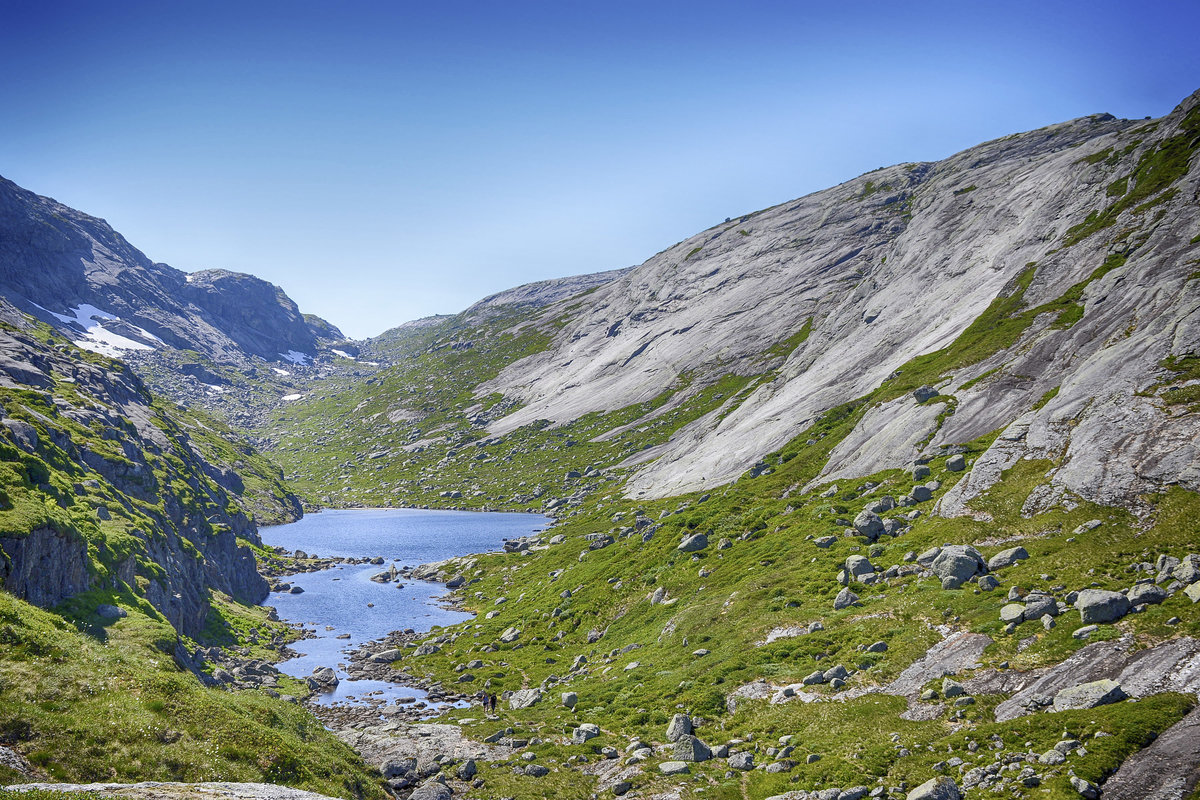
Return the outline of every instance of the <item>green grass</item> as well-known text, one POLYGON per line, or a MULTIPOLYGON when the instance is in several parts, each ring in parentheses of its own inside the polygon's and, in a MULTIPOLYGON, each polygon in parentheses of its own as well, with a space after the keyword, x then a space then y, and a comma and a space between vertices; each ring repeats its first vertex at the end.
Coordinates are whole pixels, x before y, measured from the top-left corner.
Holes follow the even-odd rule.
POLYGON ((1181 124, 1179 133, 1162 141, 1155 147, 1143 153, 1133 171, 1109 184, 1106 195, 1118 198, 1102 210, 1091 211, 1085 220, 1069 228, 1064 237, 1064 246, 1071 246, 1106 228, 1113 226, 1121 214, 1131 209, 1140 214, 1154 206, 1150 199, 1166 190, 1187 173, 1191 159, 1200 145, 1200 107, 1188 113, 1181 124))
POLYGON ((204 688, 190 675, 178 671, 170 655, 176 632, 162 619, 135 609, 126 618, 107 624, 101 636, 76 628, 68 618, 36 608, 0 592, 0 639, 4 643, 0 669, 0 741, 18 750, 55 780, 73 782, 162 780, 175 781, 229 780, 274 782, 343 797, 384 797, 375 774, 303 709, 255 692, 231 692, 204 688))

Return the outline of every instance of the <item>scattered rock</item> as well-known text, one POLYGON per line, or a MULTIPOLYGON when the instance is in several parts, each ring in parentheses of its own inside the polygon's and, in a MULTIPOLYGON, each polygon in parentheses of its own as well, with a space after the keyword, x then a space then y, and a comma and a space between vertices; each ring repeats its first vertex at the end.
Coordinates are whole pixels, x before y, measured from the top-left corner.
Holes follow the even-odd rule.
POLYGON ((1060 711, 1074 709, 1084 709, 1114 703, 1126 699, 1127 695, 1118 682, 1112 680, 1104 679, 1078 685, 1062 690, 1055 695, 1053 702, 1053 711, 1060 711))
POLYGON ((515 691, 509 699, 509 703, 510 709, 517 710, 531 707, 542 701, 542 694, 540 688, 534 688, 524 689, 515 691))
POLYGON ((1028 559, 1030 554, 1022 547, 1018 546, 1001 551, 990 558, 987 562, 987 568, 991 571, 999 570, 1010 566, 1018 561, 1028 559))
POLYGON ((1074 606, 1080 611, 1082 620, 1085 624, 1094 623, 1104 624, 1114 622, 1127 615, 1131 607, 1129 600, 1125 595, 1118 592, 1094 589, 1085 589, 1079 593, 1074 606))
POLYGON ((907 800, 961 800, 961 792, 953 779, 947 776, 938 776, 918 786, 907 794, 907 800))
POLYGON ((859 597, 847 588, 843 588, 836 597, 834 603, 834 609, 839 610, 860 604, 859 603, 859 597))

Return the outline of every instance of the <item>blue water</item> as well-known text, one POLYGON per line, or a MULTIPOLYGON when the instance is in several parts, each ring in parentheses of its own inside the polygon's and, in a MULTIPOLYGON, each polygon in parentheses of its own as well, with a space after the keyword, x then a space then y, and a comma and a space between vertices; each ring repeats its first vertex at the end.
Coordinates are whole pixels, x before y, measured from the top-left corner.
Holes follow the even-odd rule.
POLYGON ((420 700, 425 696, 421 690, 378 681, 351 681, 339 664, 345 662, 345 652, 394 631, 409 628, 422 631, 467 620, 471 615, 438 607, 438 600, 447 594, 443 584, 402 579, 403 584, 371 582, 370 577, 395 563, 398 568, 499 549, 503 539, 527 535, 546 526, 550 521, 541 515, 491 512, 435 511, 408 509, 372 509, 364 510, 332 510, 306 516, 296 523, 259 529, 264 543, 323 557, 384 557, 385 565, 342 565, 321 572, 300 574, 285 579, 305 590, 302 594, 273 593, 266 603, 275 607, 281 619, 316 630, 316 636, 290 645, 300 656, 277 665, 283 673, 303 678, 322 665, 333 668, 341 680, 336 690, 319 698, 321 703, 354 702, 369 694, 387 701, 408 697, 420 700), (349 633, 350 639, 336 639, 337 635, 349 633))

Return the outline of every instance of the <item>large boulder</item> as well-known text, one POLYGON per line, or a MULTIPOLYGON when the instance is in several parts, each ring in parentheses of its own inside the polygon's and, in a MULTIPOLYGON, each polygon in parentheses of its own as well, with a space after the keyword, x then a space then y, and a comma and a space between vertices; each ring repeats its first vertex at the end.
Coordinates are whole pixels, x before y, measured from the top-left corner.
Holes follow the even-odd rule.
POLYGON ((709 760, 712 756, 710 748, 698 738, 692 735, 686 735, 679 738, 673 745, 673 755, 676 760, 687 762, 701 762, 709 760))
POLYGON ((975 548, 964 545, 948 545, 943 547, 929 568, 941 579, 944 588, 958 588, 973 577, 986 572, 986 564, 982 556, 975 548))
POLYGON ((1094 589, 1085 589, 1079 593, 1074 606, 1080 611, 1082 622, 1086 624, 1100 624, 1116 622, 1130 612, 1131 605, 1127 596, 1118 592, 1094 589))
POLYGON ((1126 595, 1130 602, 1131 606, 1154 604, 1161 603, 1169 597, 1167 591, 1161 587, 1151 584, 1138 584, 1131 588, 1126 595))
POLYGON ((516 691, 509 697, 509 705, 511 709, 516 710, 532 707, 541 701, 542 695, 540 689, 535 687, 516 691))
POLYGON ((727 764, 730 768, 745 771, 750 770, 754 768, 754 763, 753 754, 749 752, 738 752, 729 756, 727 764))
POLYGON ((1082 684, 1062 690, 1055 695, 1053 702, 1053 711, 1060 711, 1074 709, 1086 709, 1118 702, 1129 697, 1117 681, 1105 679, 1082 684))
POLYGON ((884 531, 884 525, 882 520, 878 514, 868 510, 864 510, 857 515, 853 522, 854 529, 861 535, 865 536, 870 540, 875 541, 884 531))
POLYGON ((924 783, 907 793, 907 800, 961 800, 961 794, 957 785, 953 779, 947 776, 938 776, 924 783))
POLYGON ((692 722, 689 716, 685 714, 674 714, 668 725, 666 733, 667 741, 674 742, 692 733, 692 722))
POLYGON ((1024 560, 1029 558, 1029 553, 1022 547, 1019 546, 1007 549, 998 552, 987 561, 987 568, 992 571, 998 570, 1010 566, 1020 560, 1024 560))
POLYGON ((707 536, 703 532, 686 537, 676 548, 681 552, 693 552, 705 549, 709 544, 707 536))
POLYGON ((856 578, 860 576, 876 572, 875 568, 867 558, 859 555, 850 555, 845 562, 845 568, 850 575, 856 578))
POLYGON ((834 603, 834 609, 839 610, 859 604, 859 597, 847 588, 843 588, 836 597, 834 603))

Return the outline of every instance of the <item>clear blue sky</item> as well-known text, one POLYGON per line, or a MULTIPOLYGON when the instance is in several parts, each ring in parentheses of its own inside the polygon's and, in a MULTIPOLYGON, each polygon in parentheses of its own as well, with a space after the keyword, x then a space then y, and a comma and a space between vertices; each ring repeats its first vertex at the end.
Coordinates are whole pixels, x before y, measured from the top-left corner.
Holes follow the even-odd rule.
POLYGON ((705 2, 550 1, 288 2, 76 2, 0 0, 0 176, 107 220, 150 257, 185 270, 219 267, 254 273, 282 286, 302 306, 361 338, 415 317, 458 311, 487 294, 529 281, 631 265, 718 221, 820 189, 885 164, 940 158, 987 139, 1098 111, 1131 117, 1160 116, 1200 86, 1200 2, 705 2))

